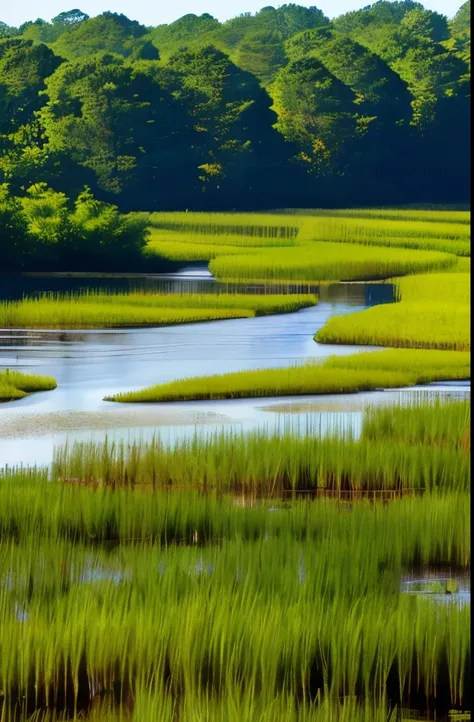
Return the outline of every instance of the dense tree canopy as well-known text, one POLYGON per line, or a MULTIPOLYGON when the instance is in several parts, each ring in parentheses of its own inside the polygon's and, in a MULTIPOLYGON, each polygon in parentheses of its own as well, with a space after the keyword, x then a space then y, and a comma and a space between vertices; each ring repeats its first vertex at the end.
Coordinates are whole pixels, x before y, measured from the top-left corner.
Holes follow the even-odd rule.
POLYGON ((209 14, 189 14, 168 25, 148 28, 120 14, 107 12, 92 18, 77 8, 59 13, 50 23, 39 18, 14 29, 0 22, 0 181, 3 185, 2 218, 16 218, 19 206, 24 217, 29 188, 42 183, 71 209, 71 198, 84 198, 82 189, 88 185, 95 201, 113 203, 123 210, 190 208, 237 208, 415 202, 463 202, 469 195, 470 4, 466 2, 451 20, 411 0, 382 0, 330 21, 318 8, 287 4, 271 7, 221 23, 209 14))
POLYGON ((173 96, 174 76, 155 63, 128 63, 116 55, 102 53, 64 64, 47 81, 47 101, 39 115, 40 121, 48 140, 47 147, 51 154, 60 153, 65 154, 80 166, 94 172, 99 189, 106 194, 124 197, 124 205, 152 207, 165 205, 177 194, 186 194, 186 187, 197 179, 197 165, 193 145, 197 140, 197 133, 193 127, 190 115, 184 111, 182 103, 173 96))

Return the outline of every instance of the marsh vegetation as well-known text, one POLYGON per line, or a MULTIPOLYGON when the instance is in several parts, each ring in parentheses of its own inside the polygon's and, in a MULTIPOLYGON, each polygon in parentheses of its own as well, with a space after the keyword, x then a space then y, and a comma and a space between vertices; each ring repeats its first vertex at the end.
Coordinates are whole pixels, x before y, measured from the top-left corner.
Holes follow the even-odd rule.
MULTIPOLYGON (((360 353, 349 356, 335 357, 279 369, 265 369, 183 379, 161 384, 140 390, 127 392, 108 397, 104 400, 126 403, 141 402, 160 402, 221 399, 348 393, 386 388, 407 387, 434 381, 465 379, 470 378, 470 355, 466 352, 434 351, 398 349, 383 351, 379 353, 360 353)), ((317 335, 324 340, 325 329, 317 335)), ((350 314, 347 318, 352 319, 358 314, 350 314)), ((350 337, 346 342, 357 343, 350 337)), ((339 322, 344 323, 345 317, 341 317, 339 322)))
POLYGON ((0 722, 406 722, 411 719, 453 722, 471 719, 469 327, 470 225, 470 5, 466 1, 452 19, 410 0, 382 0, 330 20, 320 9, 287 3, 220 22, 206 12, 153 27, 110 10, 91 18, 78 8, 13 27, 0 21, 0 275, 0 440, 0 722), (183 287, 155 277, 168 271, 209 284, 183 287))
MULTIPOLYGON (((93 722, 342 722, 386 722, 408 709, 431 719, 470 709, 469 605, 454 583, 434 586, 428 595, 422 581, 407 594, 402 580, 424 568, 450 568, 452 577, 468 574, 470 562, 470 400, 448 398, 365 408, 360 426, 335 423, 324 430, 310 416, 300 429, 216 430, 165 440, 157 428, 150 440, 70 440, 56 448, 50 467, 4 466, 0 474, 0 700, 2 722, 49 722, 85 718, 93 722)), ((378 289, 395 288, 394 302, 332 318, 315 337, 320 342, 398 346, 258 370, 184 378, 108 397, 117 402, 158 402, 334 394, 466 380, 470 378, 468 215, 449 211, 359 211, 260 214, 154 214, 138 220, 151 225, 147 254, 211 260, 210 268, 235 284, 197 293, 160 293, 145 290, 40 293, 1 303, 0 325, 6 328, 105 328, 183 323, 199 320, 250 318, 309 309, 319 302, 313 285, 333 279, 379 277, 378 289), (262 288, 236 287, 243 281, 263 280, 262 288)), ((11 372, 0 374, 0 388, 21 395, 56 382, 11 372)))
POLYGON ((26 298, 20 301, 8 301, 0 303, 0 325, 6 328, 103 328, 187 323, 235 318, 245 318, 274 313, 289 313, 317 303, 317 298, 314 294, 296 295, 261 295, 216 293, 212 294, 163 294, 131 292, 127 294, 99 292, 78 294, 44 295, 37 298, 26 298))
POLYGON ((307 437, 221 436, 165 449, 159 442, 130 446, 88 444, 59 449, 52 469, 10 469, 0 476, 0 577, 7 580, 0 604, 2 631, 2 713, 4 720, 51 719, 60 712, 106 719, 142 720, 151 711, 164 722, 174 713, 181 720, 239 718, 255 721, 272 709, 272 720, 384 720, 395 705, 440 715, 469 706, 469 608, 455 603, 456 591, 450 590, 453 603, 438 605, 427 597, 402 594, 402 577, 405 569, 446 564, 463 571, 469 566, 469 402, 440 402, 367 411, 360 439, 307 437), (400 492, 387 503, 344 497, 320 500, 300 499, 296 491, 322 485, 338 489, 387 488, 400 492), (282 491, 289 485, 294 493, 289 502, 282 501, 282 491))
POLYGON ((54 378, 32 374, 28 374, 8 369, 0 370, 0 402, 21 399, 33 392, 54 390, 57 384, 54 378))

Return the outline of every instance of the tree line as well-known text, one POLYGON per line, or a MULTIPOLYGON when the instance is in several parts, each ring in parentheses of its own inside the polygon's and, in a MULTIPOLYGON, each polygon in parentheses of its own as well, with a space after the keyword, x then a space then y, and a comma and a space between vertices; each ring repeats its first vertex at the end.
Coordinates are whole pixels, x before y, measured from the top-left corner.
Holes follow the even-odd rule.
POLYGON ((49 23, 39 19, 14 29, 0 22, 0 181, 4 198, 17 199, 22 207, 39 189, 76 200, 84 193, 95 202, 111 204, 122 212, 165 209, 238 209, 420 203, 462 203, 469 199, 470 4, 466 1, 452 21, 412 0, 381 1, 330 21, 320 10, 292 4, 268 8, 221 23, 210 15, 187 15, 171 24, 150 28, 111 11, 92 18, 77 9, 61 13, 49 23))

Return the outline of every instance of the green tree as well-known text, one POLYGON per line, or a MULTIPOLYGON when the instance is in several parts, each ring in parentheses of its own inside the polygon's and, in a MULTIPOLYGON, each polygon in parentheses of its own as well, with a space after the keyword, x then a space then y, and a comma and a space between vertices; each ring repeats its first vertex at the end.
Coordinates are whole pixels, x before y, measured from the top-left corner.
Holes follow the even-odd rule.
POLYGON ((115 206, 95 200, 88 188, 83 189, 73 204, 64 193, 55 191, 45 183, 36 183, 29 188, 24 196, 16 197, 12 196, 6 183, 0 186, 0 260, 2 268, 12 269, 29 268, 74 268, 80 270, 114 268, 126 268, 127 264, 139 262, 147 237, 146 220, 136 215, 122 215, 115 206))
POLYGON ((246 35, 233 52, 232 56, 236 65, 246 71, 250 72, 258 78, 265 84, 271 81, 278 70, 286 64, 286 60, 282 34, 278 32, 272 31, 260 30, 246 35))
POLYGON ((89 19, 89 16, 85 13, 78 9, 73 9, 69 11, 62 12, 53 18, 51 22, 54 25, 60 26, 64 28, 70 28, 77 27, 77 25, 89 19))
POLYGON ((192 14, 187 14, 169 25, 162 25, 150 30, 150 37, 153 43, 158 49, 161 57, 167 59, 178 51, 183 48, 190 48, 197 45, 201 45, 214 38, 214 33, 221 25, 218 20, 206 13, 199 16, 192 14))
POLYGON ((413 35, 420 38, 425 38, 435 42, 440 42, 448 39, 449 34, 448 22, 446 16, 433 11, 429 11, 421 8, 415 8, 404 15, 400 23, 400 27, 406 30, 413 35))
POLYGON ((20 201, 10 194, 8 184, 0 184, 0 268, 5 269, 12 269, 21 268, 29 249, 27 241, 27 227, 26 220, 22 212, 22 207, 20 201))
POLYGON ((407 13, 415 9, 424 9, 422 4, 413 0, 378 0, 378 1, 359 10, 346 13, 336 18, 333 22, 334 27, 338 30, 353 37, 357 37, 364 33, 370 33, 370 30, 376 30, 381 27, 385 27, 389 25, 398 25, 407 13))
POLYGON ((17 131, 20 126, 29 123, 32 119, 35 111, 39 110, 44 103, 44 98, 39 94, 45 87, 45 80, 58 68, 62 61, 44 44, 35 44, 31 41, 26 41, 15 38, 0 41, 0 133, 6 134, 17 131))
POLYGON ((0 39, 2 39, 15 36, 19 34, 19 30, 16 28, 9 26, 5 23, 0 21, 0 39))
POLYGON ((51 174, 58 173, 58 168, 51 167, 49 155, 44 151, 43 132, 34 114, 46 103, 42 92, 45 87, 45 80, 62 63, 45 44, 34 44, 30 41, 15 38, 0 42, 0 180, 8 181, 14 191, 18 191, 42 177, 43 172, 49 165, 51 174))
POLYGON ((70 221, 70 212, 68 206, 68 200, 65 194, 57 192, 48 187, 46 183, 37 183, 30 187, 24 197, 20 201, 26 221, 28 234, 34 239, 36 252, 40 257, 53 260, 58 255, 58 248, 67 244, 70 240, 72 233, 72 227, 70 221))
POLYGON ((60 13, 49 23, 39 19, 34 22, 26 23, 21 27, 21 33, 23 38, 34 42, 53 43, 61 36, 77 27, 82 22, 88 19, 88 15, 77 9, 60 13))
POLYGON ((470 45, 471 25, 470 0, 467 0, 460 8, 453 19, 449 24, 450 40, 448 45, 466 64, 470 73, 470 45))
POLYGON ((408 121, 411 115, 411 97, 406 84, 379 56, 351 38, 330 28, 321 28, 298 34, 288 41, 286 45, 288 57, 292 60, 308 57, 314 57, 320 60, 331 73, 355 92, 359 114, 384 123, 393 123, 401 121, 408 121))
POLYGON ((65 154, 81 167, 93 172, 96 178, 95 187, 106 197, 121 195, 121 207, 136 208, 167 207, 179 197, 184 198, 197 183, 198 163, 194 149, 197 133, 182 101, 174 96, 176 79, 172 73, 153 62, 128 63, 119 57, 107 54, 101 54, 62 65, 47 81, 47 103, 40 113, 40 119, 46 132, 48 152, 65 154))
POLYGON ((148 232, 146 228, 146 221, 135 215, 126 215, 120 214, 116 206, 96 200, 88 187, 78 197, 75 202, 75 207, 70 219, 73 231, 71 236, 74 240, 74 247, 67 250, 69 254, 81 259, 81 263, 87 268, 88 259, 95 266, 112 262, 117 265, 122 261, 131 260, 138 260, 145 245, 148 232))
POLYGON ((144 57, 148 59, 158 59, 158 52, 146 36, 148 30, 139 23, 128 19, 125 15, 109 12, 105 12, 98 16, 74 23, 72 29, 60 35, 54 46, 55 53, 69 60, 73 60, 85 57, 101 52, 118 54, 124 57, 144 57))
POLYGON ((181 76, 183 87, 182 96, 186 106, 193 115, 195 125, 200 134, 203 160, 201 164, 203 187, 222 203, 234 203, 236 196, 247 199, 250 193, 256 200, 261 189, 274 187, 276 182, 275 171, 280 172, 284 168, 289 152, 281 137, 273 127, 277 119, 271 107, 272 100, 253 75, 240 69, 222 52, 212 47, 207 47, 195 52, 181 51, 170 59, 170 68, 181 76))
POLYGON ((301 148, 299 156, 310 172, 320 175, 331 175, 343 172, 348 160, 346 151, 357 132, 355 95, 346 85, 339 80, 317 59, 310 57, 292 62, 278 74, 272 89, 278 116, 277 126, 284 136, 301 148))

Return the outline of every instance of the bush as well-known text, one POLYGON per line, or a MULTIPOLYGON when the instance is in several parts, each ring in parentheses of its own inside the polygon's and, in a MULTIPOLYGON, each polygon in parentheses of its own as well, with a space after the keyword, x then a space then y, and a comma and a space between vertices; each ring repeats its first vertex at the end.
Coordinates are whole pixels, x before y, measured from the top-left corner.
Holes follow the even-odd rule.
POLYGON ((24 197, 18 198, 11 195, 7 185, 0 186, 0 231, 2 239, 0 258, 6 268, 63 268, 72 267, 76 270, 111 268, 140 257, 146 242, 147 232, 145 219, 137 215, 122 215, 116 206, 96 200, 87 187, 72 204, 65 194, 57 192, 44 183, 39 183, 30 187, 24 197))

